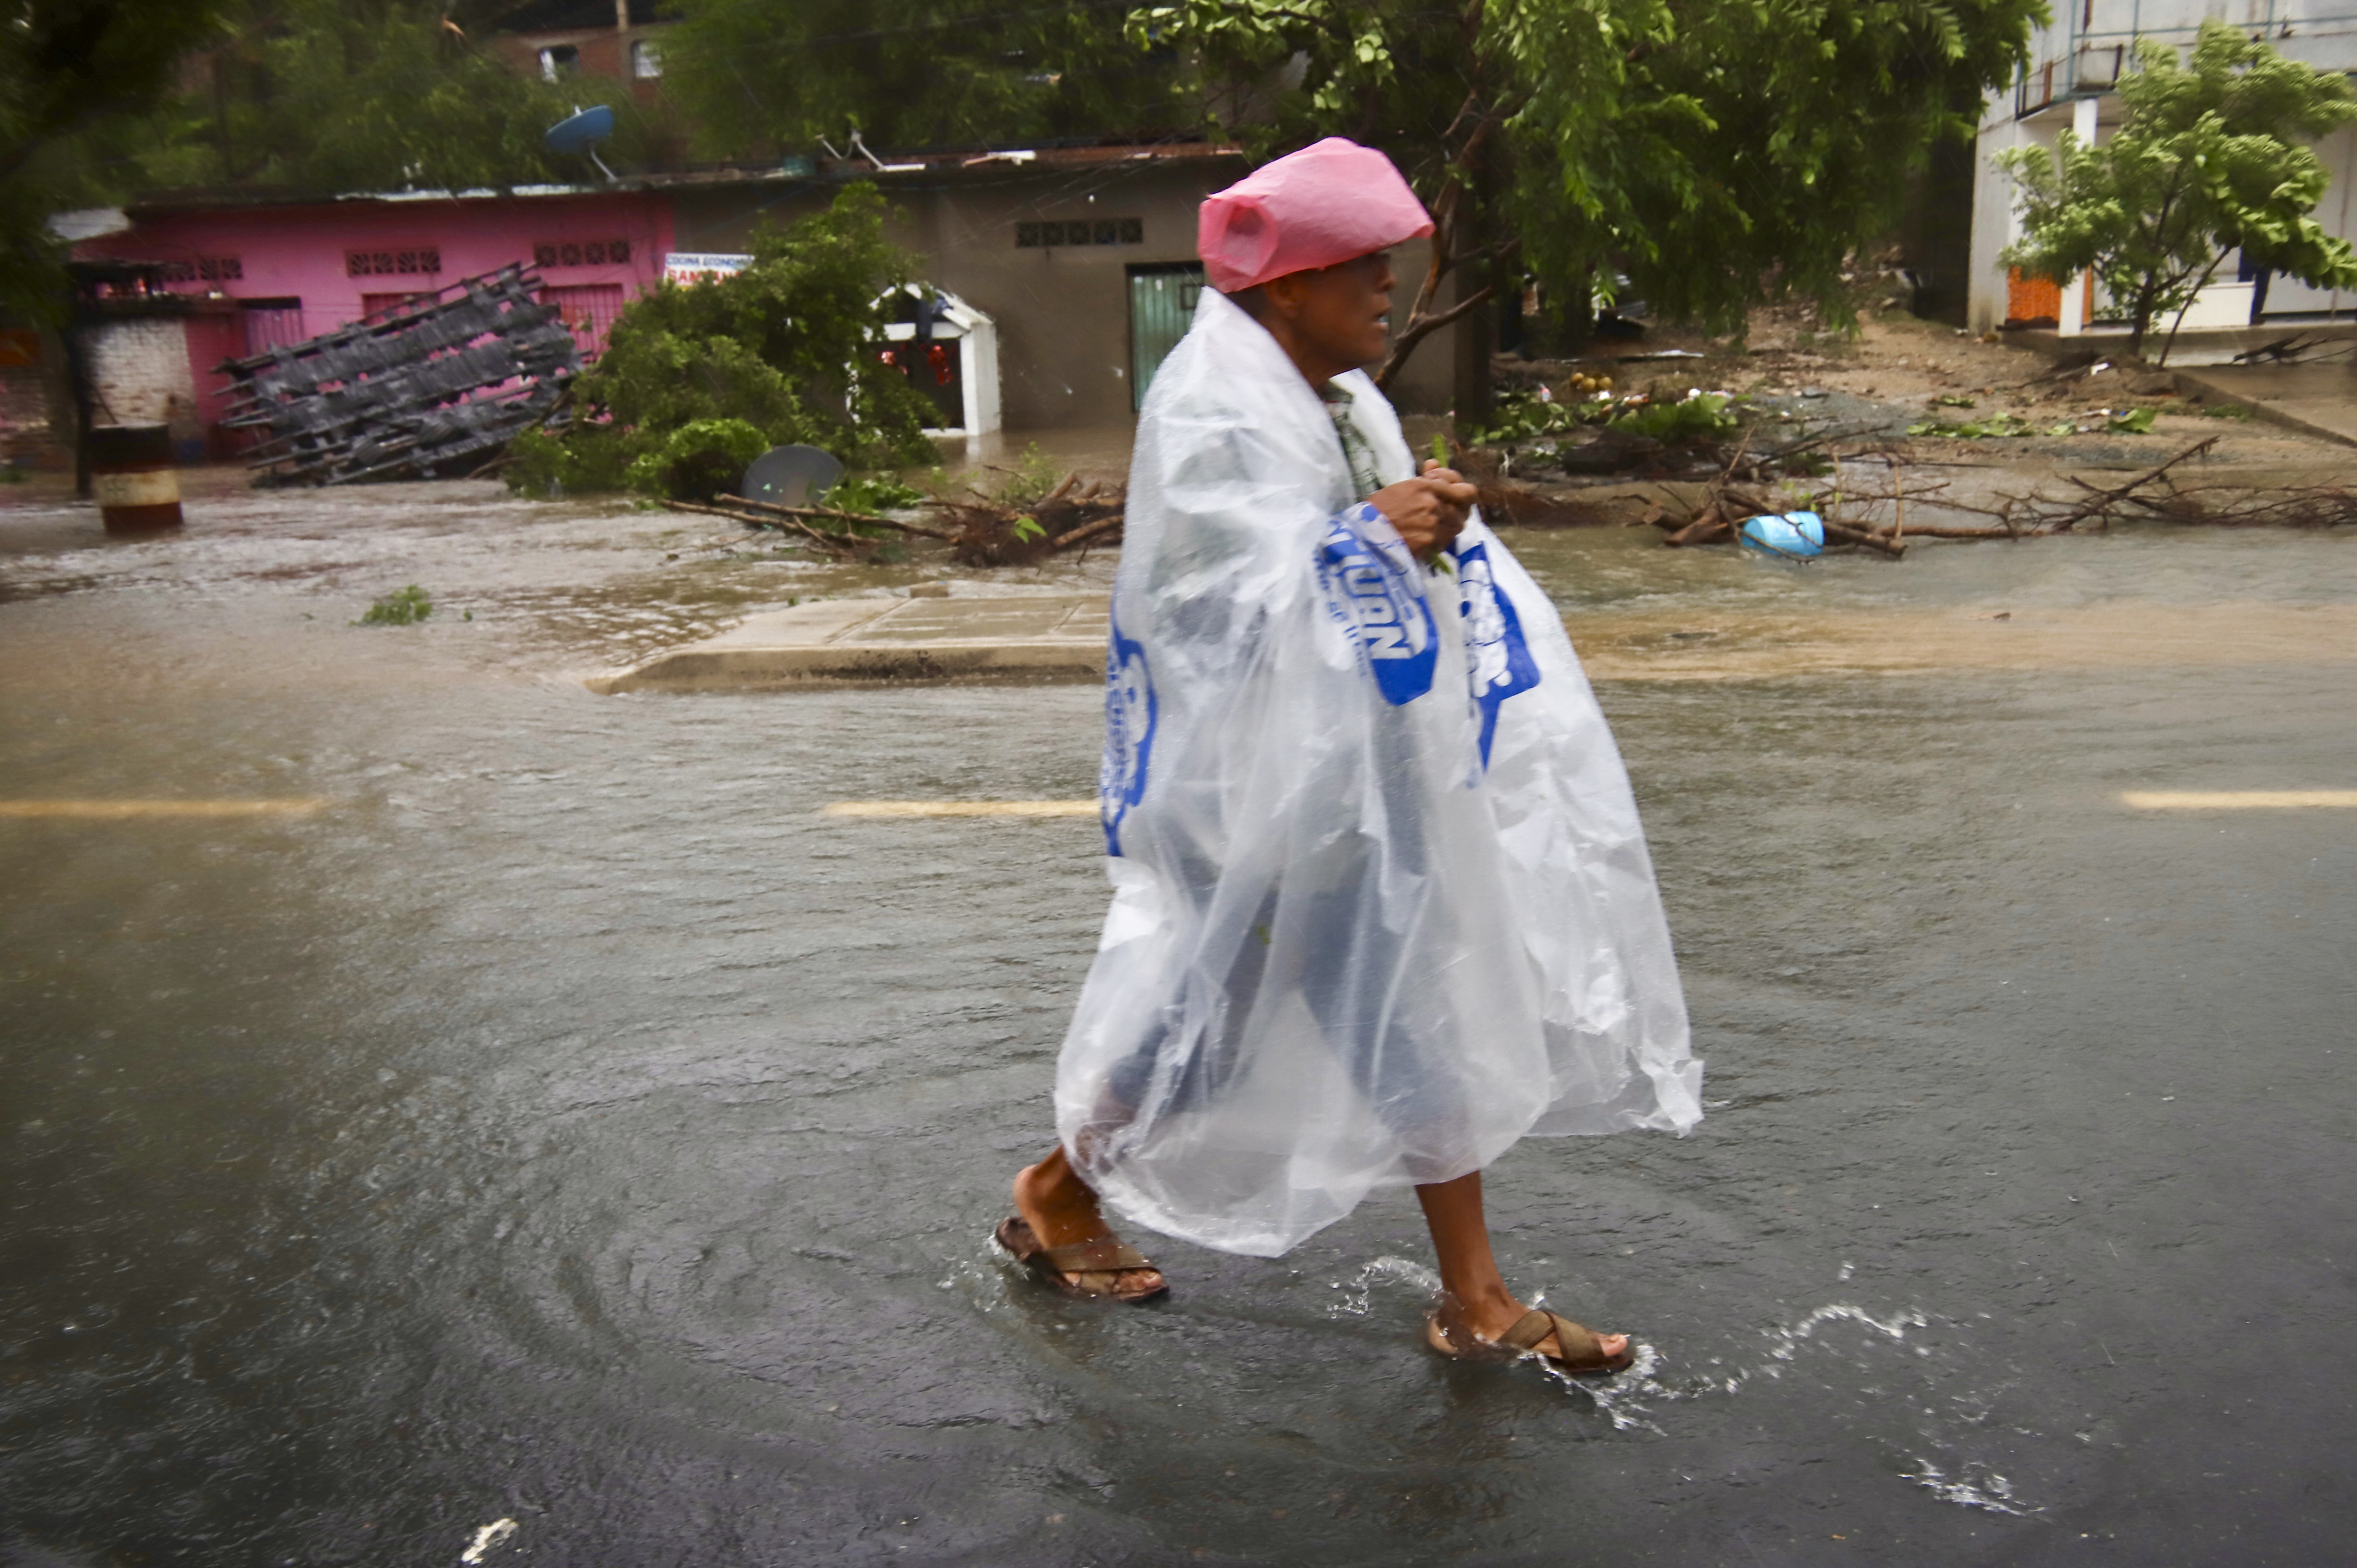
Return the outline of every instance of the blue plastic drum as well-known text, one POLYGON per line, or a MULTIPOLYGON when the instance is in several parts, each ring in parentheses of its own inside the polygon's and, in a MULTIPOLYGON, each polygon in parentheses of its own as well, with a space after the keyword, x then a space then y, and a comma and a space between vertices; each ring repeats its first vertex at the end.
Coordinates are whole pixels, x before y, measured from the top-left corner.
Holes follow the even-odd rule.
POLYGON ((1744 522, 1738 532, 1738 542, 1746 547, 1784 559, 1803 560, 1819 556, 1824 549, 1824 536, 1823 521, 1814 512, 1802 510, 1786 514, 1756 516, 1744 522))

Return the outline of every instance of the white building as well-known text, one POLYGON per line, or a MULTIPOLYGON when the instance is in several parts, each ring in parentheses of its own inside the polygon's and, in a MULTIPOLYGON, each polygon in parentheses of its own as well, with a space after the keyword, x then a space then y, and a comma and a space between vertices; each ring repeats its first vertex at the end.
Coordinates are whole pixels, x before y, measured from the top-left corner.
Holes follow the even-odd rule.
MULTIPOLYGON (((2107 304, 2083 277, 2064 287, 2010 277, 1997 256, 2020 235, 2014 181, 1993 163, 2005 149, 2034 145, 2052 149, 2065 127, 2100 143, 2124 115, 2114 84, 2123 71, 2133 68, 2136 40, 2148 38, 2189 50, 2204 18, 2224 19, 2288 57, 2324 70, 2357 73, 2357 8, 2330 0, 2054 0, 2053 21, 2032 34, 2031 62, 2009 93, 1992 100, 1977 134, 1968 317, 1974 331, 1989 331, 2007 321, 2054 316, 2063 335, 2076 335, 2107 316, 2107 304)), ((2357 239, 2357 127, 2343 127, 2315 148, 2333 179, 2315 215, 2328 233, 2357 239)), ((2241 327, 2252 323, 2255 284, 2231 258, 2190 307, 2182 323, 2187 329, 2241 327)), ((2316 289, 2278 276, 2269 282, 2263 319, 2324 319, 2338 314, 2357 315, 2357 295, 2316 289)))

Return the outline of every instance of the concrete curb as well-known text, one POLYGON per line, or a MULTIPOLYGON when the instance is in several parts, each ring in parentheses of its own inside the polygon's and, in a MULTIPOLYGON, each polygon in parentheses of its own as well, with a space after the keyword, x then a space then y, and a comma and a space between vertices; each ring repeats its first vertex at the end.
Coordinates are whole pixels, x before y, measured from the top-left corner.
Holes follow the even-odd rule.
POLYGON ((2180 388, 2199 392, 2205 400, 2247 409, 2258 419, 2295 432, 2343 446, 2357 446, 2357 436, 2300 417, 2270 402, 2228 388, 2194 371, 2172 369, 2168 372, 2175 376, 2180 388))
POLYGON ((603 695, 634 692, 748 692, 903 683, 1029 684, 1099 681, 1103 675, 1108 603, 1102 595, 831 600, 759 615, 723 636, 661 654, 633 668, 588 678, 587 688, 603 695))

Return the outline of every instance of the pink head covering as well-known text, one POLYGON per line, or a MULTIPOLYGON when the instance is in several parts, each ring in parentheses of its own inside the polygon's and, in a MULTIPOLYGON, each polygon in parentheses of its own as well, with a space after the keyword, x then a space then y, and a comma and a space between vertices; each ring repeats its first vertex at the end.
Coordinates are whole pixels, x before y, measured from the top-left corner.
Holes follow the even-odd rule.
POLYGON ((1297 271, 1328 267, 1435 231, 1425 209, 1387 156, 1341 138, 1329 137, 1263 166, 1234 185, 1206 199, 1199 211, 1199 249, 1209 280, 1221 293, 1234 293, 1297 271))

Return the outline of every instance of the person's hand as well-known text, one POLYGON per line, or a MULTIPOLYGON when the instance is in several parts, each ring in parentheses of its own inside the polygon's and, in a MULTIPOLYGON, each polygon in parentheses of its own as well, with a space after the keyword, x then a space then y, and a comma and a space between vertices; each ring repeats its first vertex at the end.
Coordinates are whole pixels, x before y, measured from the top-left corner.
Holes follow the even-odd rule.
POLYGON ((1427 460, 1422 476, 1384 488, 1368 499, 1390 521, 1415 557, 1427 562, 1455 542, 1477 498, 1478 489, 1455 471, 1427 460))

